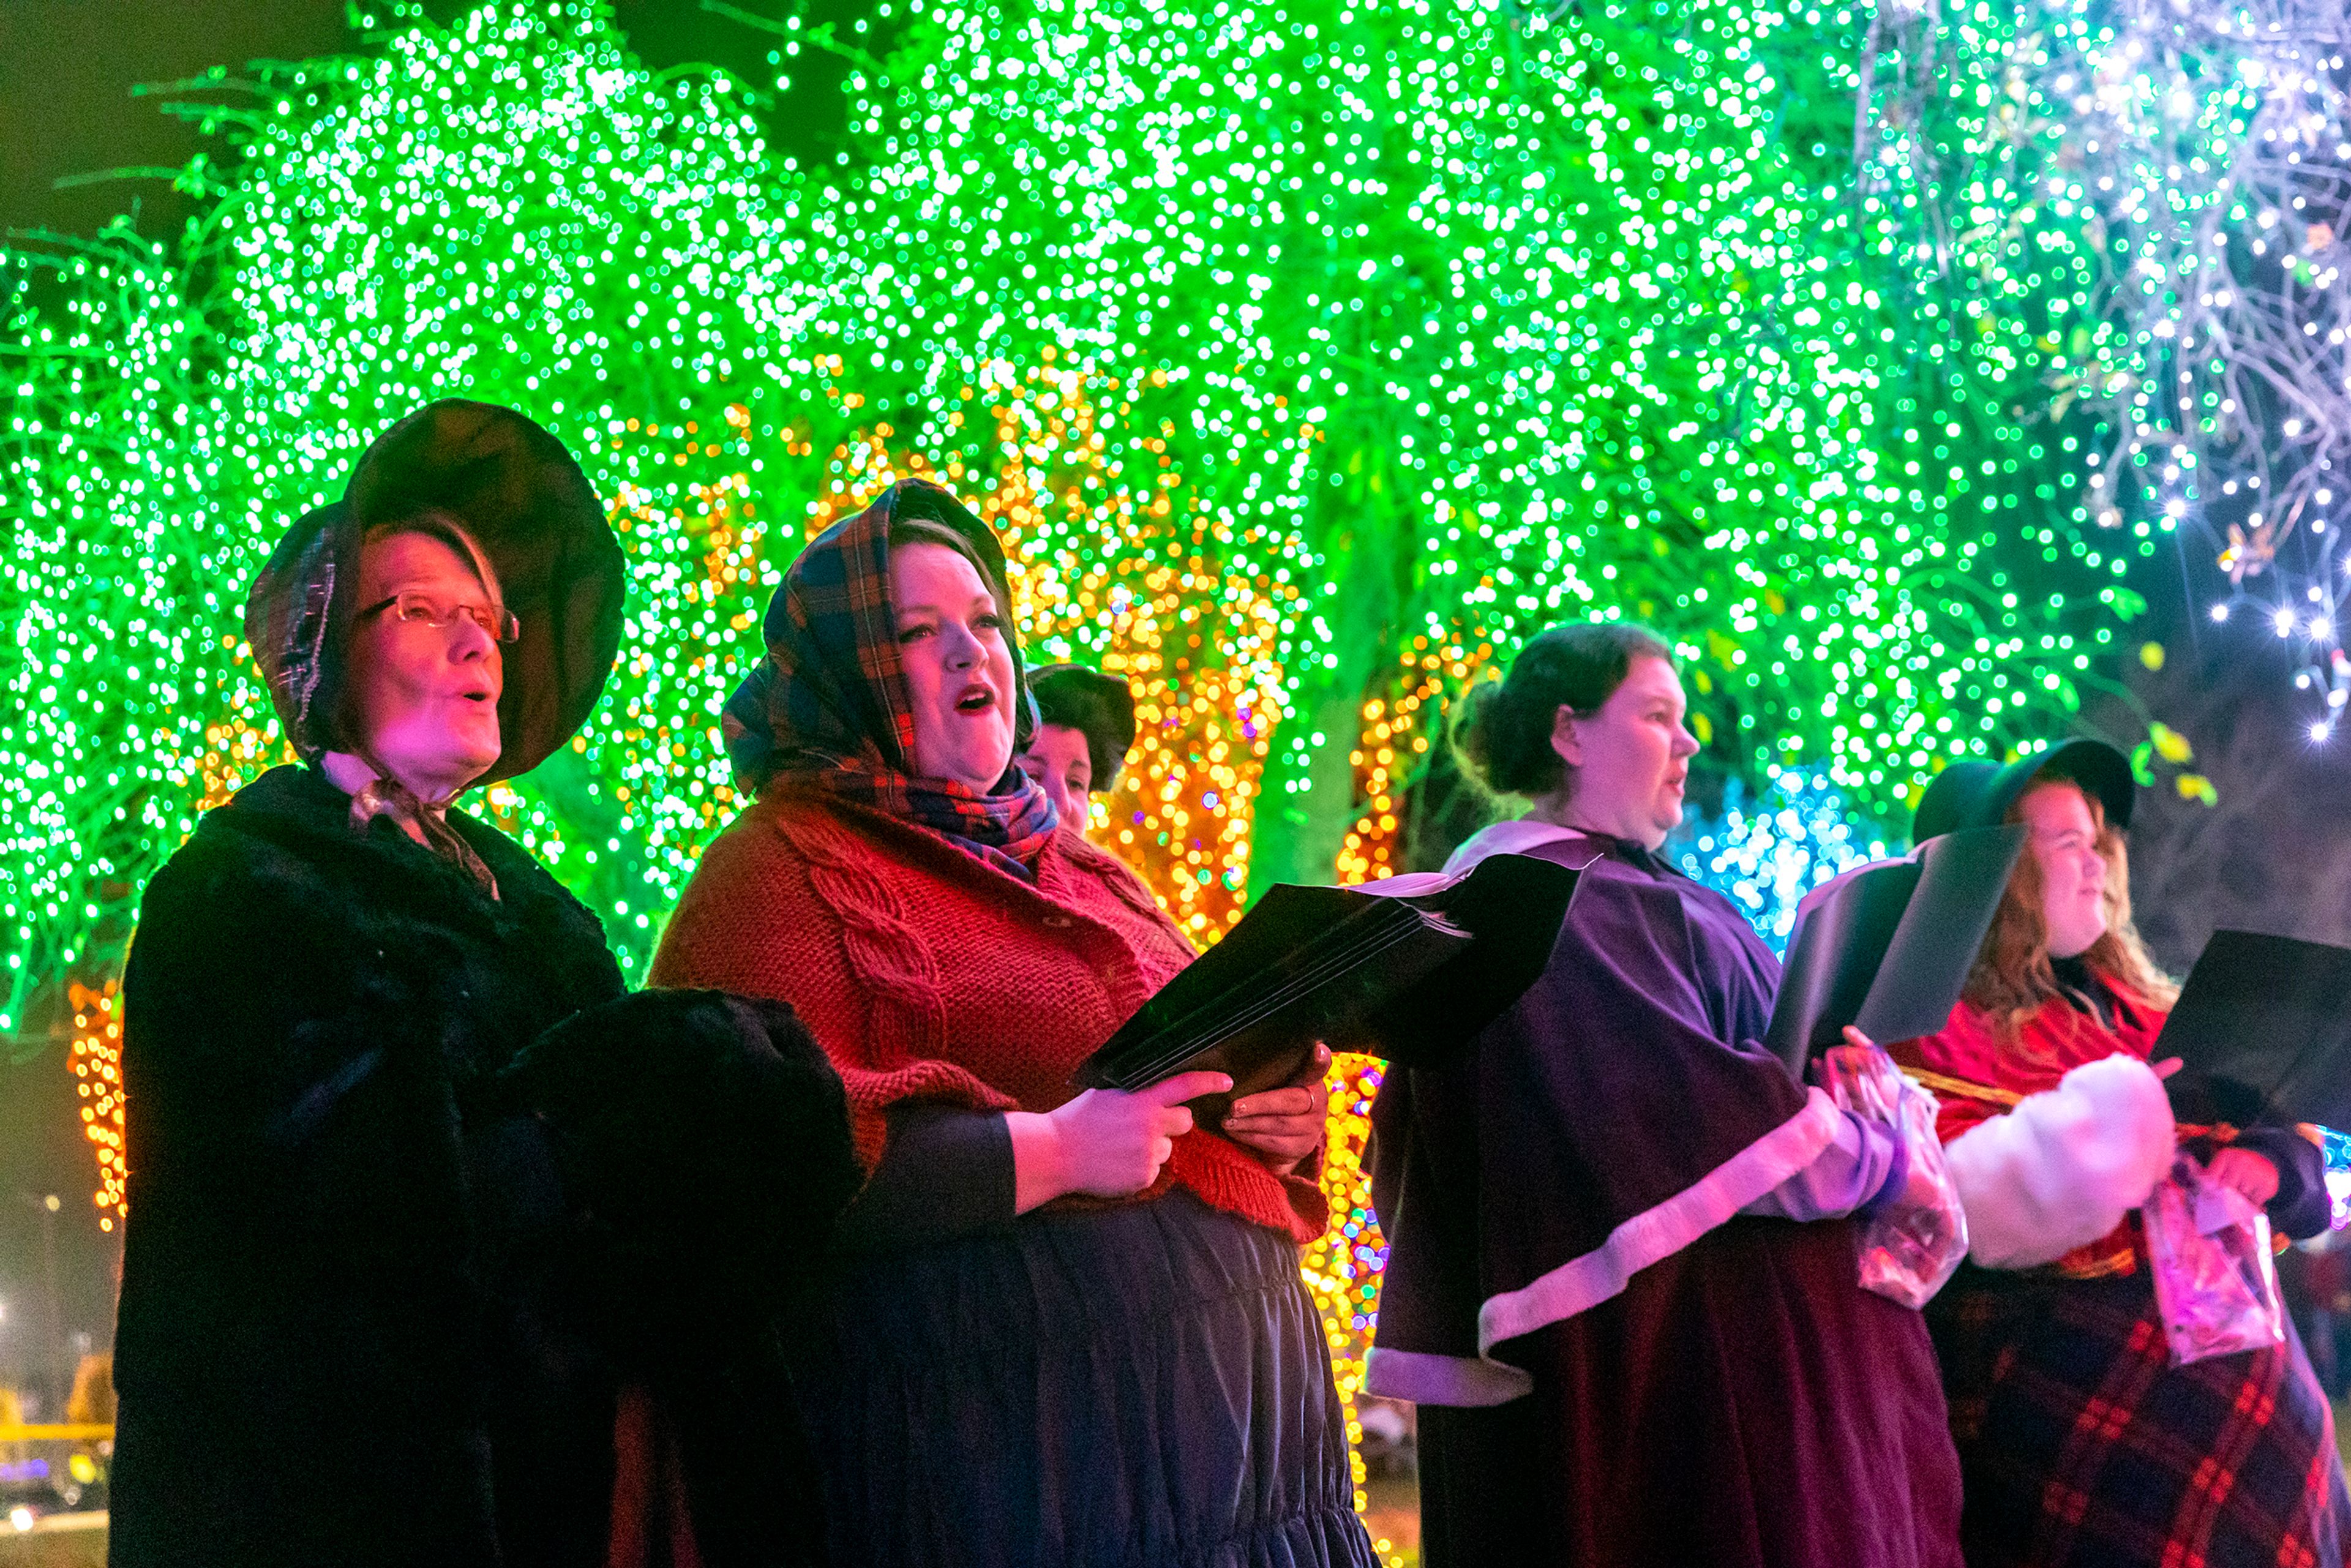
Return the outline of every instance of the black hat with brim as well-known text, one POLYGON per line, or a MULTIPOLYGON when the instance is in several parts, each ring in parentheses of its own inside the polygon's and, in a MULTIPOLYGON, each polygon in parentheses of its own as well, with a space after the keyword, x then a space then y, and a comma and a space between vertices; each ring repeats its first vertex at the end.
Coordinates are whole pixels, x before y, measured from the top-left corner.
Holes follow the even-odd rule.
POLYGON ((1928 786, 1914 812, 1913 844, 1960 829, 1999 825, 2033 783, 2053 779, 2070 779, 2101 802, 2107 823, 2119 830, 2129 827, 2137 786, 2126 757, 2114 747, 2094 739, 2074 738, 2003 765, 1980 758, 1950 763, 1928 786))
POLYGON ((1037 704, 1040 722, 1077 728, 1086 735, 1094 792, 1110 789, 1134 744, 1136 733, 1135 706, 1132 691, 1123 679, 1079 664, 1064 663, 1041 666, 1027 674, 1025 685, 1037 704))
POLYGON ((496 575, 503 603, 519 621, 520 637, 502 650, 501 753, 480 784, 526 773, 560 747, 585 723, 613 668, 621 634, 626 582, 625 560, 602 504, 578 464, 556 436, 510 408, 446 399, 427 405, 396 423, 367 448, 355 465, 341 501, 307 513, 280 541, 247 596, 246 631, 288 737, 307 759, 340 746, 333 728, 341 674, 340 648, 356 611, 360 549, 369 528, 434 508, 456 519, 478 543, 496 575))

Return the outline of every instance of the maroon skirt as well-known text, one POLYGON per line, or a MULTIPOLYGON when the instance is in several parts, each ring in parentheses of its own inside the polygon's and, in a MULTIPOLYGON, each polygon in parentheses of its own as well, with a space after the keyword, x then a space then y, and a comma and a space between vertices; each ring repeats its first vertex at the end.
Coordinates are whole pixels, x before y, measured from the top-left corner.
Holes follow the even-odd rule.
POLYGON ((1424 1563, 1429 1568, 1501 1564, 1698 1564, 1716 1568, 1957 1568, 1960 1479, 1931 1344, 1918 1314, 1858 1288, 1850 1225, 1738 1218, 1634 1277, 1622 1295, 1497 1350, 1534 1375, 1531 1396, 1489 1409, 1419 1408, 1424 1563))

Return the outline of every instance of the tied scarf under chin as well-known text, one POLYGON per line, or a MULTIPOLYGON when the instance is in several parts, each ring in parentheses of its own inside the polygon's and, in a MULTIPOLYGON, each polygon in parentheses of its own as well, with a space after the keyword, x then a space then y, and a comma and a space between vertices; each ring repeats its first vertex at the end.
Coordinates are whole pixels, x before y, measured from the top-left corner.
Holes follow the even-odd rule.
MULTIPOLYGON (((870 507, 818 535, 789 570, 764 618, 767 653, 726 704, 721 727, 741 786, 755 793, 789 788, 830 794, 935 831, 983 861, 1023 880, 1033 880, 1035 858, 1059 825, 1056 811, 1042 789, 1013 764, 986 794, 956 781, 917 776, 913 769, 914 727, 889 592, 889 532, 900 511, 948 526, 971 546, 1001 607, 1007 600, 1002 551, 991 531, 946 491, 924 480, 893 483, 870 507)), ((1031 727, 1028 702, 1020 691, 1021 660, 1008 616, 1005 634, 1014 674, 1015 751, 1028 741, 1031 727)))
POLYGON ((496 878, 480 857, 447 822, 443 810, 428 806, 403 784, 380 774, 352 794, 350 816, 353 831, 364 832, 371 820, 382 815, 402 829, 412 828, 428 850, 452 863, 493 899, 499 897, 496 878))

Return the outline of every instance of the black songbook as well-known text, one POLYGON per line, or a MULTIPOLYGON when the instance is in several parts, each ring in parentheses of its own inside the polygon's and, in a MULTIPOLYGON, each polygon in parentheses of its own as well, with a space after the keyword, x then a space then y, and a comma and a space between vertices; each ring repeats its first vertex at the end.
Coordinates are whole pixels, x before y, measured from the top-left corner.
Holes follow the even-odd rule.
POLYGON ((1500 853, 1463 873, 1409 894, 1282 883, 1269 890, 1220 941, 1147 1001, 1075 1074, 1080 1086, 1140 1090, 1187 1071, 1220 1070, 1235 1081, 1231 1094, 1193 1102, 1200 1120, 1214 1125, 1230 1099, 1286 1083, 1311 1060, 1315 1040, 1413 1067, 1436 1066, 1514 1003, 1548 964, 1576 884, 1577 872, 1548 860, 1500 853))
POLYGON ((2235 930, 2216 931, 2193 967, 2153 1050, 2155 1058, 2179 1056, 2184 1070, 2169 1083, 2176 1113, 2187 1121, 2314 1123, 2332 1128, 2351 1127, 2351 950, 2321 943, 2235 930))
POLYGON ((1962 830, 1930 839, 1902 860, 1876 863, 1844 873, 1810 894, 1786 959, 1765 1042, 1801 1080, 1814 1052, 1841 1043, 1842 1030, 1852 1025, 1883 1045, 1944 1029, 1993 918, 2025 838, 2022 825, 1962 830))

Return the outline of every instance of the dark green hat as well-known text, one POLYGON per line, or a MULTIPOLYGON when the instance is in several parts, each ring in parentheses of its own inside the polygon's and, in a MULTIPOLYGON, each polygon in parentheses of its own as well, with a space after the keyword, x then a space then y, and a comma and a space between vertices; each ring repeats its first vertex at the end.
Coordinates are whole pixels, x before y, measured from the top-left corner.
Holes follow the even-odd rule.
POLYGON ((2034 782, 2053 779, 2072 780, 2102 803, 2106 821, 2117 829, 2128 828, 2137 789, 2128 760, 2121 751, 2097 739, 2075 738, 2022 757, 2005 766, 1983 759, 1968 759, 1949 764, 1928 785, 1916 810, 1911 838, 1914 844, 1959 829, 1997 825, 2034 782))
POLYGON ((1040 722, 1080 729, 1087 737, 1093 793, 1110 789, 1136 737, 1136 720, 1134 695, 1124 680, 1076 664, 1064 663, 1042 666, 1028 673, 1025 684, 1037 706, 1040 722))
POLYGON ((371 443, 354 465, 342 499, 304 514, 280 540, 249 590, 244 626, 287 737, 306 761, 344 744, 334 732, 348 631, 356 612, 360 552, 368 528, 436 508, 457 519, 478 544, 497 576, 504 604, 520 621, 520 639, 502 651, 501 754, 480 784, 525 773, 566 742, 586 720, 614 665, 625 593, 625 560, 601 501, 575 459, 554 435, 514 410, 475 402, 444 399, 411 413, 371 443))

